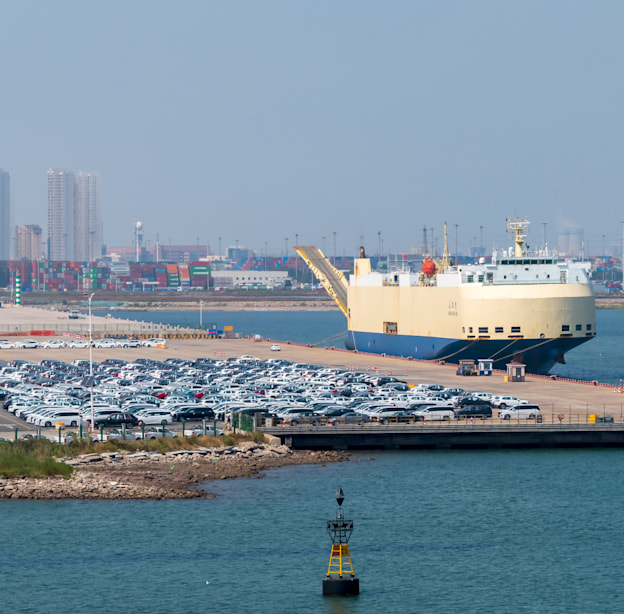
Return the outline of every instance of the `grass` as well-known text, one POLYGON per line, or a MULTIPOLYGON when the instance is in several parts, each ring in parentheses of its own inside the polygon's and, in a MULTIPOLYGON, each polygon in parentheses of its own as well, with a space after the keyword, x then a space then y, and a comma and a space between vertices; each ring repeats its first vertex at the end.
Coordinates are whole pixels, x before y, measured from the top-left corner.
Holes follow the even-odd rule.
POLYGON ((72 472, 73 468, 63 463, 56 461, 54 457, 59 449, 63 449, 64 445, 45 440, 19 440, 12 442, 0 442, 0 477, 43 477, 55 475, 69 476, 72 472))
POLYGON ((249 434, 230 434, 218 437, 210 436, 198 436, 167 438, 160 438, 152 440, 130 440, 126 441, 114 440, 94 443, 87 439, 76 439, 67 445, 45 439, 20 440, 0 443, 0 477, 41 477, 57 475, 68 476, 74 471, 72 467, 55 459, 63 457, 74 457, 82 454, 127 451, 132 453, 143 451, 165 453, 172 451, 200 447, 211 447, 234 446, 246 441, 264 442, 264 435, 260 432, 249 434))

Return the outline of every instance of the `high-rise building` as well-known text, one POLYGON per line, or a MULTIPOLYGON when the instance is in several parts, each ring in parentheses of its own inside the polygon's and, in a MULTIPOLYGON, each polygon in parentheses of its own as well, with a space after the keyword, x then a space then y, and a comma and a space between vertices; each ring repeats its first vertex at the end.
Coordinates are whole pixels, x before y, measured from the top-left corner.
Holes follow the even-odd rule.
POLYGON ((0 169, 0 260, 4 261, 9 260, 11 251, 11 178, 9 172, 0 169))
POLYGON ((43 259, 42 238, 43 235, 41 227, 37 225, 22 225, 17 228, 17 252, 16 256, 18 260, 38 261, 43 259))
POLYGON ((47 174, 48 190, 48 260, 75 260, 75 177, 73 173, 66 170, 50 169, 47 174))
POLYGON ((100 218, 100 181, 99 174, 95 171, 80 171, 76 174, 75 211, 75 259, 82 261, 93 261, 102 255, 102 230, 100 218))

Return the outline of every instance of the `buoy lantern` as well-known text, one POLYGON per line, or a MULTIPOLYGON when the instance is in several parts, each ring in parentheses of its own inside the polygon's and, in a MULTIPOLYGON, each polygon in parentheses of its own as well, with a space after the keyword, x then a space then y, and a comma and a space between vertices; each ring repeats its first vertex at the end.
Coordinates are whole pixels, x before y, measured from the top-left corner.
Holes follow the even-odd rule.
POLYGON ((327 574, 323 581, 323 595, 359 595, 359 579, 355 577, 349 549, 348 542, 353 530, 353 520, 345 520, 342 505, 345 495, 340 487, 336 495, 338 506, 335 520, 327 520, 327 530, 332 542, 332 546, 327 574))

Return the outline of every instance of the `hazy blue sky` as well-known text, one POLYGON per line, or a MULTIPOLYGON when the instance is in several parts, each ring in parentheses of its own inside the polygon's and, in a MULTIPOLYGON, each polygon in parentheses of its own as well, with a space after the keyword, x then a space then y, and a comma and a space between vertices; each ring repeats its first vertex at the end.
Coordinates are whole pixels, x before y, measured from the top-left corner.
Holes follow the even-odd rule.
POLYGON ((603 240, 620 254, 624 197, 623 113, 624 3, 613 1, 414 1, 316 0, 192 1, 3 1, 0 12, 0 167, 13 172, 14 222, 47 224, 46 169, 99 170, 102 177, 104 240, 109 245, 130 244, 133 221, 143 220, 146 240, 177 243, 209 242, 212 247, 240 244, 278 255, 295 243, 321 245, 324 236, 331 256, 335 231, 338 254, 354 254, 362 235, 370 253, 376 253, 381 230, 385 252, 421 245, 424 224, 439 235, 446 219, 454 252, 455 224, 459 224, 460 250, 479 240, 482 225, 485 246, 505 245, 505 218, 527 215, 533 223, 529 244, 542 243, 544 228, 552 245, 560 228, 583 227, 590 254, 601 253, 603 240))

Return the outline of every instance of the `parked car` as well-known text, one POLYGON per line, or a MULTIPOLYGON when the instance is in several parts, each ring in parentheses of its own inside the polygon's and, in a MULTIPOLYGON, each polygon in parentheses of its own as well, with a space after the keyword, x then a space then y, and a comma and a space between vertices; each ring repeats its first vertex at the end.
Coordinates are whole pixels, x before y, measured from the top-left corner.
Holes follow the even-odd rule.
POLYGON ((278 344, 273 344, 270 346, 270 350, 273 351, 281 351, 281 346, 278 344))
POLYGON ((110 439, 121 440, 140 440, 142 437, 141 433, 129 430, 124 431, 121 429, 114 428, 103 434, 98 433, 91 437, 92 441, 106 441, 110 439))
POLYGON ((492 396, 491 405, 498 408, 503 409, 507 407, 512 407, 521 404, 525 404, 529 402, 525 400, 522 400, 515 396, 503 395, 492 396))
POLYGON ((215 415, 213 409, 207 406, 196 405, 196 406, 184 408, 178 411, 173 414, 173 420, 178 421, 211 419, 214 419, 215 415))
POLYGON ((178 436, 178 433, 165 428, 165 429, 153 427, 145 431, 145 440, 150 440, 159 438, 163 437, 168 438, 173 438, 178 436))
POLYGON ((142 410, 136 414, 136 417, 144 424, 160 425, 161 424, 170 424, 174 421, 171 413, 165 410, 155 409, 151 410, 142 410))
POLYGON ((492 417, 492 410, 489 404, 483 404, 479 405, 473 404, 475 405, 468 405, 459 409, 455 410, 454 414, 456 419, 480 418, 484 420, 492 417))
POLYGON ((40 346, 38 342, 34 340, 30 339, 26 339, 26 340, 19 341, 15 343, 15 347, 21 349, 38 349, 40 346))
POLYGON ((452 406, 445 407, 443 406, 430 406, 414 411, 413 414, 415 417, 416 421, 449 421, 455 418, 455 413, 452 406))
POLYGON ((0 340, 0 349, 12 349, 15 347, 14 344, 6 340, 0 340))
POLYGON ((137 417, 130 413, 120 412, 119 413, 97 416, 94 421, 94 425, 98 427, 102 425, 107 426, 120 426, 124 424, 127 426, 139 426, 139 421, 137 417))
POLYGON ((359 413, 355 412, 348 412, 338 416, 334 416, 328 419, 328 425, 353 424, 362 424, 370 422, 369 417, 359 413))
POLYGON ((409 411, 401 410, 394 410, 390 411, 385 411, 383 412, 375 418, 378 422, 384 425, 387 425, 391 423, 411 423, 415 422, 415 417, 413 413, 409 411))
POLYGON ((501 419, 505 420, 516 419, 514 420, 523 419, 537 419, 537 416, 542 415, 538 405, 530 404, 520 404, 515 406, 500 410, 498 414, 501 419))
MULTIPOLYGON (((219 428, 215 429, 211 426, 206 426, 206 436, 220 436, 224 434, 224 430, 219 428)), ((197 425, 191 431, 188 436, 202 436, 204 433, 202 425, 197 425)))
POLYGON ((41 343, 41 347, 47 349, 58 349, 66 347, 66 343, 62 340, 58 339, 54 339, 46 341, 45 341, 41 343))

